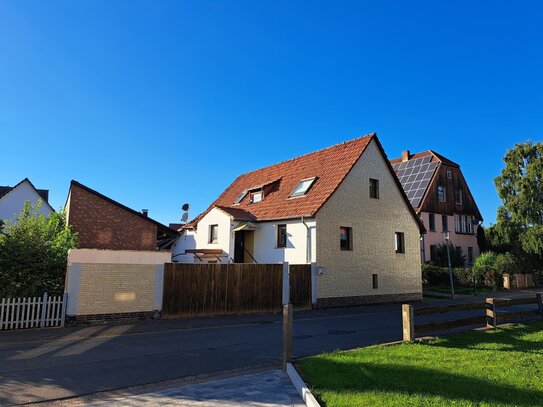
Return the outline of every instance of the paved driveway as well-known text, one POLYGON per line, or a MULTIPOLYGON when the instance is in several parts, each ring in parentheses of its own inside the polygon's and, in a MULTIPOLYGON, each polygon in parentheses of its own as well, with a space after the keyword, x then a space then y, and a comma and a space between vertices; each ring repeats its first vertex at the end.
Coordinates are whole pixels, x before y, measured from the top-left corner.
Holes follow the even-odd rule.
MULTIPOLYGON (((51 329, 0 333, 0 405, 42 401, 91 393, 227 370, 259 366, 279 367, 281 352, 281 315, 264 315, 257 316, 212 318, 174 321, 154 321, 129 325, 109 325, 79 328, 51 329)), ((339 349, 347 349, 401 339, 401 318, 400 305, 383 305, 354 308, 295 313, 293 356, 301 357, 339 349)), ((432 316, 434 321, 448 318, 447 314, 432 316)))

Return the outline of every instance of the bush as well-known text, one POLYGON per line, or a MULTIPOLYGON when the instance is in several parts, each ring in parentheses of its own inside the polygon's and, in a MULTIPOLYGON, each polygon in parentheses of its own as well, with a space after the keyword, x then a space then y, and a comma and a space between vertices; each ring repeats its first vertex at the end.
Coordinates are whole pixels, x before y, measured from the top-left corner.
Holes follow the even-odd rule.
POLYGON ((63 292, 68 250, 75 247, 77 243, 77 236, 65 222, 64 213, 53 213, 47 218, 39 212, 39 204, 33 208, 27 200, 24 208, 14 222, 3 225, 0 231, 0 298, 9 297, 22 297, 39 296, 46 292, 52 295, 59 295, 63 292))
POLYGON ((449 280, 448 269, 446 268, 431 265, 427 264, 422 264, 422 279, 425 284, 434 285, 439 285, 448 284, 449 280))

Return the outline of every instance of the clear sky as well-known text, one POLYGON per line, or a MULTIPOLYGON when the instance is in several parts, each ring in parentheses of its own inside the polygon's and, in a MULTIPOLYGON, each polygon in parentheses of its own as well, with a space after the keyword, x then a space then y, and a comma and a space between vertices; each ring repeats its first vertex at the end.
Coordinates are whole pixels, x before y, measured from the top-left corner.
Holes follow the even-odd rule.
POLYGON ((137 210, 148 207, 150 216, 162 222, 179 222, 182 202, 191 203, 191 218, 204 209, 241 173, 376 131, 391 159, 407 148, 414 152, 432 149, 460 164, 487 224, 494 221, 499 201, 492 181, 502 168, 502 158, 507 148, 525 140, 542 141, 543 129, 543 2, 479 1, 263 1, 44 1, 2 0, 0 4, 0 185, 12 185, 27 177, 39 188, 49 189, 53 208, 63 207, 72 178, 137 210))

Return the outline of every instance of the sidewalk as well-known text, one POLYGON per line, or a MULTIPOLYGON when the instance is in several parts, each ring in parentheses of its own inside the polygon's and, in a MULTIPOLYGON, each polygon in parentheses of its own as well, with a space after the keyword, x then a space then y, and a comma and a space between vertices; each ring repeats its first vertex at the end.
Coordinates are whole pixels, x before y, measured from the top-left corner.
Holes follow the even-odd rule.
POLYGON ((248 406, 271 407, 305 407, 304 403, 286 374, 280 370, 268 370, 249 374, 185 385, 138 394, 122 394, 112 395, 104 394, 60 401, 46 404, 52 407, 77 406, 102 407, 112 405, 124 407, 178 406, 183 407, 221 407, 248 406))

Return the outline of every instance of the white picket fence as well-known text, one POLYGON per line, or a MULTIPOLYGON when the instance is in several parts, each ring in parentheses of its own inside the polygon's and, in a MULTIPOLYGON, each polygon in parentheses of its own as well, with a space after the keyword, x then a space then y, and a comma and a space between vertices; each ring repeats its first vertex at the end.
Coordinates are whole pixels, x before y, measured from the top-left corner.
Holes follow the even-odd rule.
POLYGON ((16 298, 5 298, 0 301, 0 330, 45 327, 64 326, 67 299, 67 295, 49 297, 46 292, 42 297, 16 298))

